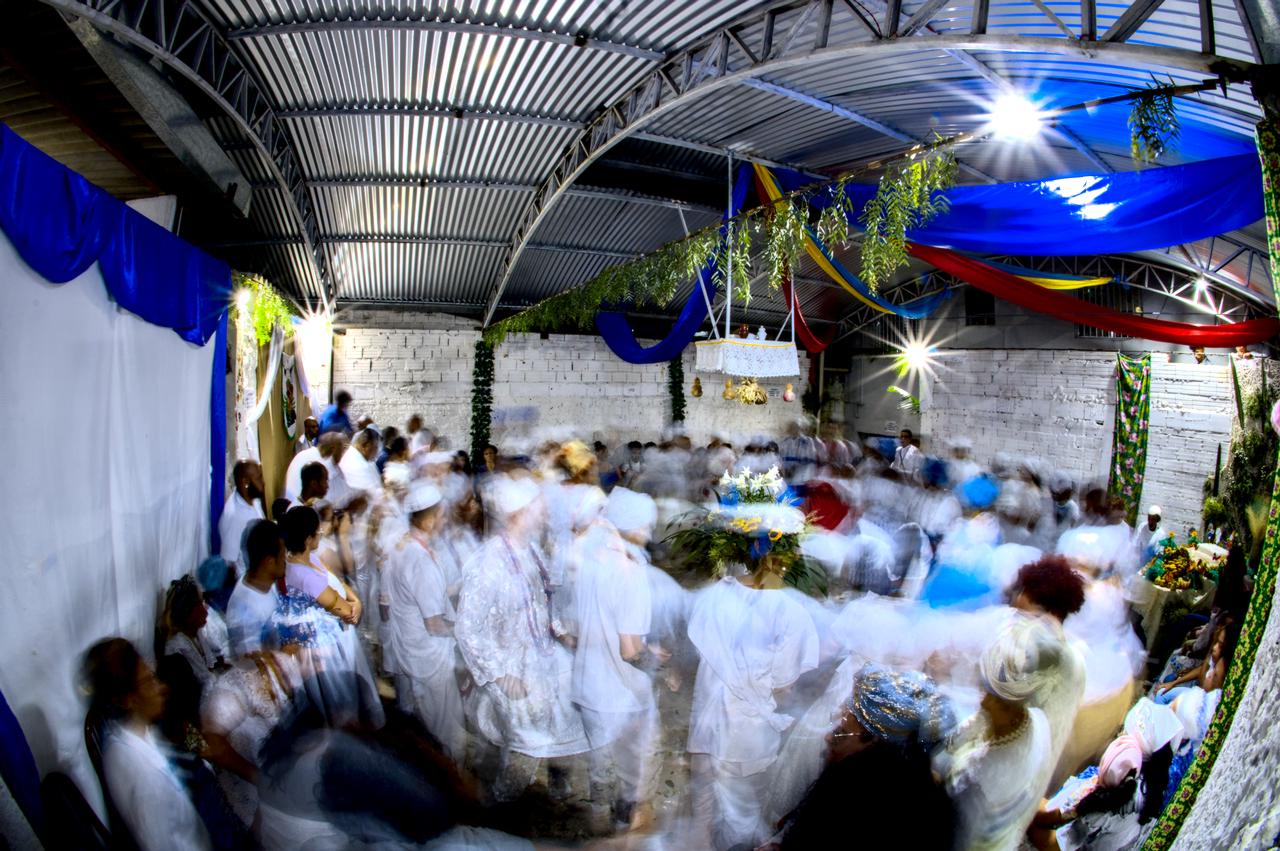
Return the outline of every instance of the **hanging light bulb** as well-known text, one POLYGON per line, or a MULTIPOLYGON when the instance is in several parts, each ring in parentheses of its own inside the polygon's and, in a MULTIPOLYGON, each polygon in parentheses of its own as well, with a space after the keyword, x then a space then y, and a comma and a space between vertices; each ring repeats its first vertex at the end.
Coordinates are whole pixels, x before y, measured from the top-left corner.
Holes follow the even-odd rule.
POLYGON ((998 97, 992 105, 987 117, 986 126, 995 137, 1010 141, 1029 141, 1037 137, 1043 128, 1045 121, 1045 115, 1034 102, 1021 93, 1007 92, 998 97))

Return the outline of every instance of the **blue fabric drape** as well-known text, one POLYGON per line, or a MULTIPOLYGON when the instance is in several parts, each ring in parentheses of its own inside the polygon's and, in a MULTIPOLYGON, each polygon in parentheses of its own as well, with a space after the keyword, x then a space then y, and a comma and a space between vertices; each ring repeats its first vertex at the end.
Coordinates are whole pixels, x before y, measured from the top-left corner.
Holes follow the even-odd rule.
MULTIPOLYGON (((1254 153, 1140 171, 980 186, 960 186, 946 192, 951 208, 922 228, 906 232, 909 240, 925 245, 975 253, 1038 256, 1106 254, 1151 250, 1211 237, 1252 224, 1263 217, 1260 163, 1254 153)), ((876 192, 875 185, 849 184, 845 192, 852 202, 851 224, 876 192)), ((812 183, 812 178, 783 168, 772 171, 786 192, 812 183)), ((830 202, 826 189, 813 192, 809 203, 820 210, 830 202)))
MULTIPOLYGON (((597 312, 596 326, 605 342, 620 359, 632 364, 651 364, 669 361, 678 356, 690 342, 708 315, 707 304, 714 300, 718 288, 713 283, 716 265, 712 257, 700 273, 698 281, 681 311, 670 333, 663 339, 648 347, 641 346, 631 329, 625 313, 613 311, 597 312)), ((751 179, 750 168, 739 170, 735 178, 730 209, 725 218, 730 218, 740 210, 745 200, 751 179)), ((722 226, 721 235, 726 231, 722 226)))
POLYGON ((39 788, 40 778, 32 753, 19 723, 4 697, 0 693, 0 776, 32 827, 38 831, 43 829, 43 811, 39 788))
POLYGON ((162 228, 26 142, 0 122, 0 228, 29 266, 52 284, 66 284, 97 262, 109 295, 120 307, 152 324, 169 328, 190 343, 203 346, 216 336, 211 381, 210 412, 210 505, 212 552, 218 552, 217 522, 223 507, 226 429, 225 390, 227 315, 232 289, 231 268, 162 228))
POLYGON ((210 421, 210 553, 215 554, 220 552, 220 538, 218 524, 225 500, 227 421, 226 405, 227 401, 226 385, 228 314, 224 312, 219 321, 213 343, 215 347, 211 372, 210 421))
POLYGON ((111 298, 124 309, 153 324, 172 329, 185 340, 202 346, 214 335, 231 298, 231 268, 160 227, 26 142, 8 127, 0 123, 0 226, 27 264, 47 280, 58 285, 73 280, 97 261, 111 298))

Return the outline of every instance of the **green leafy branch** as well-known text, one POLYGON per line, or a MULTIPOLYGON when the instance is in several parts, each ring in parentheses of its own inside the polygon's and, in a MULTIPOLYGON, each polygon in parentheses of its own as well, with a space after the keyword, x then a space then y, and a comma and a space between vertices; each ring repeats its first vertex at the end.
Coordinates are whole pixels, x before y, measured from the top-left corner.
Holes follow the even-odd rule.
POLYGON ((899 409, 903 411, 908 411, 917 416, 921 414, 921 404, 918 398, 911 394, 906 390, 895 385, 891 385, 886 388, 888 393, 897 394, 900 398, 899 409))
POLYGON ((494 347, 482 339, 476 341, 473 371, 472 413, 470 428, 472 462, 478 469, 483 462, 483 449, 490 442, 494 371, 494 347))
POLYGON ((1128 120, 1131 136, 1131 156, 1136 165, 1152 164, 1164 154, 1174 149, 1180 134, 1180 126, 1175 106, 1172 78, 1166 86, 1153 76, 1151 85, 1146 92, 1135 98, 1128 120))
POLYGON ((873 292, 899 269, 907 265, 906 231, 923 226, 939 214, 948 210, 949 203, 943 191, 955 185, 957 170, 956 160, 949 151, 935 149, 916 158, 891 165, 882 176, 875 197, 864 206, 859 219, 865 230, 865 237, 862 244, 862 279, 873 292))
POLYGON ((238 322, 251 321, 258 345, 265 345, 270 341, 274 328, 280 326, 286 338, 293 333, 292 319, 295 314, 288 301, 266 280, 256 276, 235 272, 233 276, 233 285, 237 293, 244 291, 249 293, 246 302, 238 295, 236 299, 238 322))
POLYGON ((671 404, 671 418, 673 423, 683 422, 685 418, 686 402, 683 384, 684 380, 683 360, 681 354, 677 356, 668 362, 668 386, 671 404))

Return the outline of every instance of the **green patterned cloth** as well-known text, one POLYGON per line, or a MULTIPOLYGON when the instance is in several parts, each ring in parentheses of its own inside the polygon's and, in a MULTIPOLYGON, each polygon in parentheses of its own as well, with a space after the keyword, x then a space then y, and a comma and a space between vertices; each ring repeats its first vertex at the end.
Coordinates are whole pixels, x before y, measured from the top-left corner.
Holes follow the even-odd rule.
MULTIPOLYGON (((1243 697, 1270 616, 1280 560, 1280 458, 1277 467, 1261 559, 1255 578, 1250 604, 1227 676, 1218 708, 1196 757, 1145 844, 1144 851, 1163 851, 1172 845, 1200 790, 1208 778, 1215 761, 1225 742, 1237 709, 1243 697)), ((1280 306, 1280 122, 1264 120, 1257 125, 1257 142, 1261 159, 1271 278, 1280 306)))
POLYGON ((1147 454, 1151 377, 1151 354, 1134 357, 1118 354, 1116 372, 1117 396, 1111 467, 1108 488, 1109 494, 1120 498, 1124 503, 1126 520, 1132 527, 1136 523, 1141 497, 1147 454))

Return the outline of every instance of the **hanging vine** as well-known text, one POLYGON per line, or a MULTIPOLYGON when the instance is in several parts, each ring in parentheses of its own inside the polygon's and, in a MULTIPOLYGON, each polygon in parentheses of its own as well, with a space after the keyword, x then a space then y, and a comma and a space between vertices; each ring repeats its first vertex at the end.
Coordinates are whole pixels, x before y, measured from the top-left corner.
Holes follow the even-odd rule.
POLYGON ((473 383, 470 433, 472 462, 478 470, 483 463, 483 449, 491 441, 492 389, 494 377, 494 346, 480 338, 476 343, 473 371, 473 383))
POLYGON ((668 387, 671 405, 671 419, 672 423, 683 422, 685 418, 686 404, 684 389, 684 373, 682 356, 677 356, 668 362, 668 387))
POLYGON ((265 345, 270 341, 273 329, 277 326, 281 327, 285 336, 291 336, 293 332, 292 318, 295 314, 288 302, 268 281, 256 276, 235 272, 233 276, 233 284, 236 291, 237 322, 251 322, 258 345, 265 345), (240 292, 248 292, 247 298, 240 296, 240 292))
POLYGON ((1172 78, 1166 86, 1152 76, 1152 82, 1146 93, 1139 95, 1134 101, 1128 120, 1131 136, 1131 157, 1138 166, 1153 163, 1164 154, 1173 150, 1180 135, 1180 126, 1175 107, 1172 78))
POLYGON ((900 268, 907 266, 906 230, 923 226, 939 214, 948 210, 949 203, 943 192, 955 185, 957 166, 954 156, 948 151, 936 151, 890 166, 880 180, 876 195, 864 207, 859 219, 865 230, 865 237, 862 243, 862 279, 873 292, 900 268))

